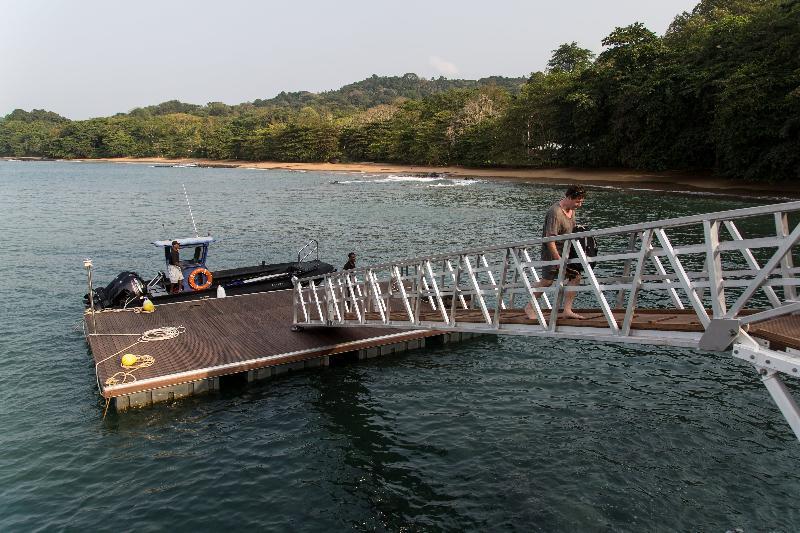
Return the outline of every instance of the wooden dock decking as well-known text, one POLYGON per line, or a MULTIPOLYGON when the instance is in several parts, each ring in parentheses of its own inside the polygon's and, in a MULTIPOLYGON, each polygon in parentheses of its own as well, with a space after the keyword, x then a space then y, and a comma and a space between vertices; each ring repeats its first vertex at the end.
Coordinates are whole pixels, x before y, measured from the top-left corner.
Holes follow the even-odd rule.
MULTIPOLYGON (((648 309, 640 309, 635 312, 632 324, 632 329, 671 331, 704 332, 703 328, 692 310, 648 309)), ((560 318, 558 322, 559 326, 571 326, 597 328, 608 328, 608 323, 600 309, 574 309, 585 318, 581 319, 572 319, 560 318)), ((528 318, 523 309, 506 309, 501 311, 499 320, 501 324, 533 324, 537 322, 528 318)), ((458 310, 457 317, 459 323, 484 323, 485 319, 479 309, 458 310)), ((435 311, 428 310, 420 313, 420 321, 441 320, 441 315, 435 311)), ((406 316, 404 311, 392 309, 391 319, 403 320, 406 316)), ((617 309, 612 311, 616 320, 621 322, 625 314, 625 309, 617 309)), ((364 317, 369 320, 380 320, 379 313, 369 312, 364 317)), ((356 315, 348 313, 346 318, 354 319, 356 315)))
POLYGON ((376 347, 410 342, 412 349, 420 344, 420 339, 441 334, 434 331, 402 331, 386 328, 354 328, 318 329, 292 332, 292 290, 270 292, 159 305, 153 313, 108 310, 95 313, 97 332, 93 335, 92 313, 85 313, 84 320, 88 342, 97 368, 98 384, 103 397, 112 398, 179 384, 376 347), (172 339, 149 342, 135 342, 146 331, 160 327, 185 327, 185 332, 172 339), (125 353, 153 357, 153 365, 127 370, 120 363, 125 353), (106 383, 116 374, 118 383, 106 383))
MULTIPOLYGON (((108 310, 95 313, 97 332, 93 335, 93 318, 89 312, 84 318, 88 341, 97 369, 98 385, 103 398, 128 398, 121 407, 149 404, 157 399, 152 393, 146 401, 132 401, 132 396, 146 392, 211 380, 223 376, 280 367, 285 365, 311 363, 333 355, 385 347, 391 352, 423 346, 425 337, 444 335, 449 333, 433 330, 401 330, 384 327, 309 328, 298 332, 291 331, 293 319, 293 292, 288 290, 159 305, 154 313, 108 310), (137 342, 145 331, 167 327, 182 327, 183 332, 174 338, 149 342, 137 342), (127 368, 120 364, 125 353, 153 357, 151 366, 127 368)), ((634 316, 632 329, 703 333, 703 327, 692 310, 639 309, 634 316)), ((751 325, 750 333, 771 343, 779 349, 792 348, 800 350, 800 316, 790 315, 751 325)), ((584 316, 583 320, 560 319, 559 325, 606 329, 608 325, 600 309, 578 310, 584 316)), ((520 308, 501 311, 500 322, 508 324, 533 323, 520 308)), ((483 322, 483 316, 479 310, 459 310, 459 322, 483 322)), ((163 400, 215 389, 207 384, 158 398, 163 400)), ((423 310, 419 318, 436 317, 436 311, 423 310)), ((402 312, 392 304, 392 317, 401 318, 402 312)), ((613 310, 618 321, 624 316, 624 310, 613 310)), ((379 318, 376 313, 367 313, 365 318, 375 320, 379 318)))
MULTIPOLYGON (((630 329, 639 330, 687 332, 703 333, 705 330, 692 309, 636 309, 630 329)), ((753 336, 770 342, 773 348, 781 350, 788 348, 800 350, 800 315, 788 315, 751 324, 748 331, 753 336)), ((597 328, 608 328, 608 323, 601 309, 575 309, 584 319, 574 319, 560 318, 558 324, 562 326, 597 328)), ((528 318, 523 309, 501 309, 499 320, 501 324, 533 324, 536 322, 528 318)), ((458 310, 457 318, 459 323, 484 323, 485 320, 481 311, 476 309, 458 310)), ((420 321, 441 320, 441 315, 435 311, 427 310, 420 313, 420 321)), ((406 318, 405 312, 399 309, 393 304, 389 319, 400 321, 406 318)), ((617 322, 621 323, 625 315, 626 309, 613 309, 612 313, 617 322)), ((376 312, 370 312, 365 315, 366 320, 380 320, 380 315, 376 312)), ((743 317, 761 310, 746 310, 741 313, 743 317)), ((346 318, 354 319, 356 315, 348 313, 346 318)))

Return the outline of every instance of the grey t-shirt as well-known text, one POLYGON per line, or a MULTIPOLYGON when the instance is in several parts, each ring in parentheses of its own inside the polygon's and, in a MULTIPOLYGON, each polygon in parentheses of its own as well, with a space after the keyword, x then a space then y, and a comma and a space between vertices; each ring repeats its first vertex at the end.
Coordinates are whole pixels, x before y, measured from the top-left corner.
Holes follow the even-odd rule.
MULTIPOLYGON (((566 216, 560 206, 560 201, 552 205, 546 214, 543 226, 542 237, 572 233, 576 225, 576 215, 574 209, 572 219, 566 216)), ((547 244, 542 243, 541 259, 544 261, 554 260, 556 259, 552 254, 547 244)), ((556 247, 560 255, 563 249, 563 242, 557 242, 556 247)))

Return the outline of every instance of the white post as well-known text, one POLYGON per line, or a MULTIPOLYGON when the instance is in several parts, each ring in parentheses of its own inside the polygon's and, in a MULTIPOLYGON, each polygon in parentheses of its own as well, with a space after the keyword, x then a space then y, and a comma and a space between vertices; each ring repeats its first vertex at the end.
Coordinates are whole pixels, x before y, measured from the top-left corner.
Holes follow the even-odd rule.
POLYGON ((800 440, 800 409, 776 371, 772 370, 761 369, 763 383, 767 389, 797 438, 800 440))
MULTIPOLYGON (((775 213, 776 234, 780 237, 787 237, 789 234, 788 213, 775 213)), ((791 251, 782 257, 781 264, 781 274, 784 279, 795 277, 791 272, 793 265, 793 260, 791 251)), ((784 285, 784 300, 795 300, 797 297, 796 286, 789 284, 784 285)))
POLYGON ((710 294, 711 294, 713 317, 718 318, 724 317, 726 312, 726 306, 720 250, 719 247, 719 221, 704 220, 703 224, 706 248, 706 269, 708 274, 710 294))
POLYGON ((90 309, 92 317, 93 329, 93 333, 97 333, 95 310, 93 300, 93 280, 92 275, 93 265, 92 260, 87 258, 83 263, 84 267, 87 271, 88 290, 90 309))

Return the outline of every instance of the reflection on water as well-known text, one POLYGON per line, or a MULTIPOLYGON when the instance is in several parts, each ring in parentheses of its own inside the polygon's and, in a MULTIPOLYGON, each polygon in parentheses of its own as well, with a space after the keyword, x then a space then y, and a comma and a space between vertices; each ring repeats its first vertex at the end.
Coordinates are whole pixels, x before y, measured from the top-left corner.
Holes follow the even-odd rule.
MULTIPOLYGON (((310 378, 310 385, 317 390, 318 396, 312 404, 324 417, 323 427, 335 442, 335 449, 340 455, 338 472, 334 472, 336 484, 348 493, 355 501, 362 502, 368 513, 351 519, 350 526, 396 530, 408 525, 406 516, 428 514, 436 516, 436 522, 429 523, 470 525, 471 521, 448 504, 452 500, 447 486, 435 486, 430 483, 418 461, 426 461, 428 457, 446 456, 449 450, 416 442, 416 434, 404 435, 397 426, 397 414, 382 408, 381 403, 372 398, 372 392, 363 383, 362 373, 358 367, 317 374, 310 378)), ((386 370, 392 371, 392 364, 386 370)))
MULTIPOLYGON (((86 284, 82 258, 93 257, 98 285, 129 268, 149 277, 163 267, 153 240, 193 235, 181 185, 186 184, 200 233, 218 237, 208 260, 215 269, 261 260, 283 262, 310 238, 320 239, 322 259, 338 264, 354 249, 361 265, 435 252, 538 237, 546 208, 559 198, 562 189, 539 184, 394 176, 233 169, 157 168, 135 165, 0 162, 0 231, 5 238, 0 292, 4 295, 0 400, 3 434, 0 463, 0 529, 162 529, 168 522, 186 530, 246 529, 336 531, 345 529, 472 530, 796 530, 800 520, 795 502, 800 485, 796 470, 800 449, 752 370, 727 356, 685 350, 515 338, 482 339, 284 377, 236 391, 101 418, 104 405, 95 391, 93 369, 82 335, 74 330, 86 284)), ((596 228, 754 205, 748 199, 592 188, 579 220, 596 228)))

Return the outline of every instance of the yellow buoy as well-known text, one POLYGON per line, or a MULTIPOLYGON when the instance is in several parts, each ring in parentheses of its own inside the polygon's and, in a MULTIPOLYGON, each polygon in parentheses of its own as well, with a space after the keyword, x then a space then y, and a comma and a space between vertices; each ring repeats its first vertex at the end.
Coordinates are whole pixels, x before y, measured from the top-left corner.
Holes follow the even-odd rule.
POLYGON ((155 306, 154 305, 149 299, 145 298, 143 303, 142 306, 142 311, 146 313, 150 313, 154 311, 155 310, 155 306))
POLYGON ((136 364, 138 360, 137 356, 133 354, 127 353, 128 354, 124 354, 121 361, 123 366, 132 366, 136 364))

